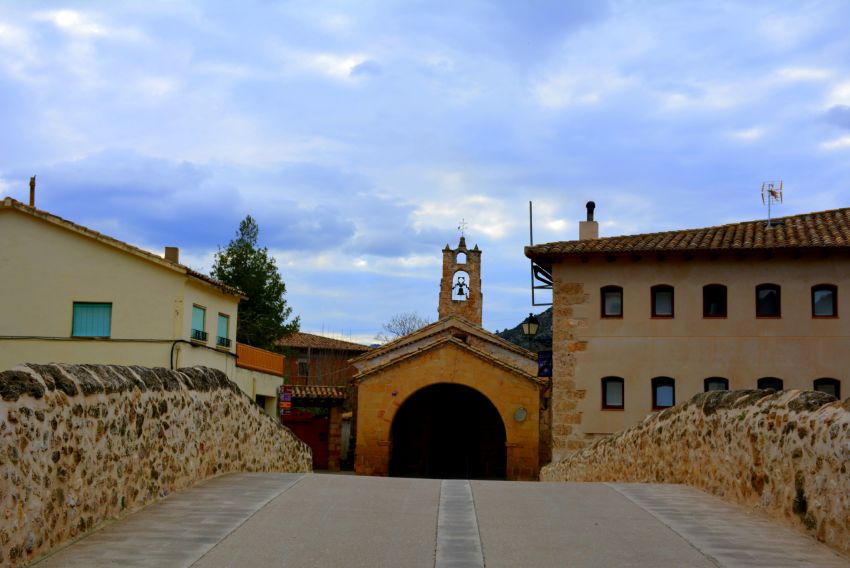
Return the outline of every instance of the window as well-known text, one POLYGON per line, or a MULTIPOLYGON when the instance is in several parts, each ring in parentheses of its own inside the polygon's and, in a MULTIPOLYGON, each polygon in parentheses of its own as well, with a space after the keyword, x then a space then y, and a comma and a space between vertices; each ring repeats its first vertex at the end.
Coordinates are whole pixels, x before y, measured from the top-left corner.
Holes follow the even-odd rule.
POLYGON ((231 346, 231 341, 229 338, 229 316, 224 314, 218 314, 216 346, 228 348, 231 346))
POLYGON ((656 285, 651 288, 651 316, 655 318, 672 318, 674 315, 674 290, 672 286, 666 285, 656 285))
POLYGON ((720 377, 711 377, 704 380, 704 392, 716 391, 720 391, 729 390, 729 383, 728 379, 720 377))
POLYGON ((101 303, 73 302, 72 330, 72 337, 110 337, 111 333, 111 317, 112 303, 101 303))
POLYGON ((192 320, 191 339, 199 341, 207 342, 207 334, 205 330, 205 319, 206 309, 200 306, 193 305, 192 316, 192 320))
POLYGON ((826 284, 812 286, 812 317, 818 318, 819 317, 829 318, 838 316, 837 307, 837 286, 826 284))
POLYGON ((619 377, 606 377, 602 379, 602 409, 624 409, 624 379, 619 377))
POLYGON ((762 318, 777 318, 781 316, 781 309, 780 286, 775 284, 761 284, 756 287, 756 316, 762 318))
POLYGON ((623 291, 621 287, 617 286, 606 286, 601 289, 601 314, 603 318, 620 318, 623 314, 623 291))
POLYGON ((456 256, 456 264, 465 264, 467 261, 467 257, 466 253, 462 252, 459 252, 456 256))
POLYGON ((653 409, 660 409, 670 407, 675 405, 675 380, 669 377, 657 377, 652 379, 653 405, 653 409))
POLYGON ((308 359, 299 359, 297 363, 298 367, 298 376, 305 377, 309 376, 309 372, 310 366, 308 359))
POLYGON ((839 380, 832 378, 822 378, 814 380, 814 391, 824 392, 831 395, 840 400, 841 399, 840 384, 839 380))
POLYGON ((775 377, 764 377, 757 380, 757 389, 771 389, 777 391, 783 390, 784 383, 783 380, 775 377))
POLYGON ((727 290, 726 286, 719 284, 710 284, 703 287, 703 318, 725 318, 727 315, 727 290))

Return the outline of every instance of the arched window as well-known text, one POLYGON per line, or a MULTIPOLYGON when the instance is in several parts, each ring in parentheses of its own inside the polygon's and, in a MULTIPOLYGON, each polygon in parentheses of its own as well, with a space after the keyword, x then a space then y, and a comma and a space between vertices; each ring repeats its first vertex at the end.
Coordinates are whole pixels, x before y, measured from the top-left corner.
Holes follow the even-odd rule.
POLYGON ((817 318, 833 318, 838 316, 837 305, 837 286, 829 284, 821 284, 812 287, 812 317, 817 318))
POLYGON ((703 318, 725 318, 727 315, 727 289, 725 285, 719 284, 711 284, 703 286, 703 318))
POLYGON ((602 386, 602 409, 624 409, 624 379, 619 377, 606 377, 601 380, 602 386))
POLYGON ((668 377, 656 377, 652 379, 652 397, 653 409, 661 409, 670 407, 675 405, 675 379, 668 377))
POLYGON ((456 264, 465 264, 467 261, 467 257, 466 253, 462 252, 458 252, 455 260, 456 264))
POLYGON ((651 288, 651 317, 656 318, 670 318, 674 317, 674 287, 667 285, 656 285, 651 288))
POLYGON ((774 377, 764 377, 757 380, 757 389, 771 389, 777 391, 781 391, 784 387, 784 383, 782 379, 774 377))
POLYGON ((756 287, 756 316, 762 318, 777 318, 781 317, 781 289, 779 285, 775 284, 761 284, 756 287))
POLYGON ((453 275, 452 282, 452 300, 459 301, 466 301, 469 296, 469 274, 464 271, 458 271, 453 275))
POLYGON ((720 391, 729 390, 729 383, 728 379, 720 377, 711 377, 704 379, 704 392, 716 391, 720 391))
POLYGON ((815 391, 823 392, 831 395, 840 400, 841 398, 841 389, 840 391, 841 384, 839 380, 832 378, 820 378, 815 380, 813 386, 815 391))
POLYGON ((619 286, 606 286, 601 289, 601 316, 604 318, 621 318, 623 315, 623 289, 619 286))

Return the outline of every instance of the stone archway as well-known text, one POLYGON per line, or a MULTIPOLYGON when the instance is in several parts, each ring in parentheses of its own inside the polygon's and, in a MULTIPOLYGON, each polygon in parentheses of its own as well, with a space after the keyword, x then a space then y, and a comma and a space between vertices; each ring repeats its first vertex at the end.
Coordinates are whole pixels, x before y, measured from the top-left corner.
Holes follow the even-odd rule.
POLYGON ((438 478, 487 479, 506 479, 507 464, 506 429, 498 410, 487 397, 471 387, 458 384, 438 383, 423 388, 412 394, 399 408, 392 422, 389 469, 389 475, 438 478))

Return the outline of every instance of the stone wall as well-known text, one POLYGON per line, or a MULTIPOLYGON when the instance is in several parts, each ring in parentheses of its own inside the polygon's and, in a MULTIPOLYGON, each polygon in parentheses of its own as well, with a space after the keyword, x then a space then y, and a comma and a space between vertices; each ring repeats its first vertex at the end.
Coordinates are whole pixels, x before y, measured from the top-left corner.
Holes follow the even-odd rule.
POLYGON ((541 481, 564 481, 660 482, 689 484, 733 501, 760 509, 773 516, 789 521, 843 552, 850 552, 850 398, 842 403, 821 392, 795 390, 776 393, 772 391, 743 390, 702 393, 682 404, 649 416, 636 426, 597 441, 588 447, 542 469, 541 481))
POLYGON ((139 508, 170 493, 191 486, 206 478, 230 471, 311 471, 310 448, 265 414, 220 371, 200 367, 186 368, 174 371, 158 368, 60 364, 42 365, 29 364, 0 374, 0 566, 18 566, 33 560, 104 521, 139 508))

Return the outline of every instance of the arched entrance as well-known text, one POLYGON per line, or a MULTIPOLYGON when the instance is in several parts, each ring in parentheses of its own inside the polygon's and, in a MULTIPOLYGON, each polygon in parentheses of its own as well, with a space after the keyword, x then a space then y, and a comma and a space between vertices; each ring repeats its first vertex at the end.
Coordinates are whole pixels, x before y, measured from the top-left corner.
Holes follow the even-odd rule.
POLYGON ((422 388, 407 399, 397 411, 392 424, 389 475, 437 478, 487 479, 506 479, 506 434, 504 424, 495 406, 477 390, 463 385, 441 383, 422 388))

